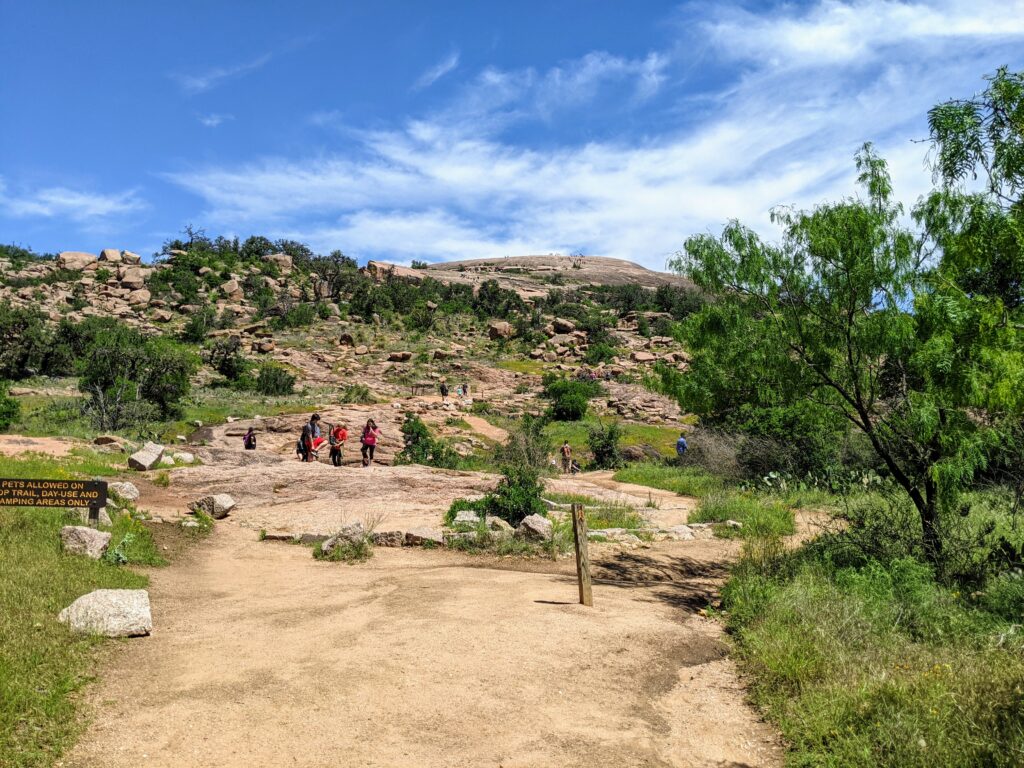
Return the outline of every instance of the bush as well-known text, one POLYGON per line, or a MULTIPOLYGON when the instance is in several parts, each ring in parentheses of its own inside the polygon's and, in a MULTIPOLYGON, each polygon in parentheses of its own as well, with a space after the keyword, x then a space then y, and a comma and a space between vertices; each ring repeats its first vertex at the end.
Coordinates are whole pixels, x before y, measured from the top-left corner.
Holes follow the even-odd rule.
POLYGON ((452 469, 457 467, 460 462, 460 456, 444 442, 434 439, 426 426, 416 414, 410 412, 406 414, 401 429, 404 441, 404 448, 395 458, 395 464, 419 464, 436 467, 452 469))
POLYGON ((260 365, 258 375, 254 383, 253 388, 257 393, 268 396, 287 395, 293 392, 296 380, 295 376, 282 366, 270 363, 260 365))
POLYGON ((343 404, 358 403, 373 403, 374 399, 368 386, 363 384, 350 384, 344 389, 338 401, 343 404))
POLYGON ((200 344, 205 341, 209 332, 215 329, 217 316, 214 308, 208 306, 192 314, 181 331, 181 337, 183 341, 200 344))
POLYGON ((15 308, 5 302, 0 304, 0 379, 18 380, 44 372, 44 368, 53 339, 53 333, 47 328, 44 315, 36 309, 25 309, 15 308))
POLYGON ((9 383, 5 381, 0 380, 0 432, 6 431, 17 419, 20 413, 20 405, 18 401, 9 395, 9 383))
POLYGON ((618 350, 612 345, 605 343, 594 343, 589 345, 583 360, 590 365, 596 365, 609 362, 618 354, 618 350))
POLYGON ((619 444, 623 434, 622 429, 618 423, 603 424, 599 422, 588 427, 587 436, 588 447, 593 455, 593 460, 596 467, 603 469, 615 468, 621 465, 621 459, 619 444))
POLYGON ((539 471, 548 470, 551 450, 551 441, 545 430, 546 423, 543 418, 527 414, 510 426, 508 436, 505 444, 496 448, 494 456, 497 463, 501 466, 522 466, 531 467, 539 471))
POLYGON ((488 515, 499 517, 515 527, 526 517, 535 514, 547 516, 547 508, 542 499, 543 485, 538 472, 534 468, 522 466, 518 467, 506 467, 503 471, 503 476, 496 489, 479 500, 471 501, 464 499, 458 499, 453 502, 444 518, 449 525, 459 511, 472 510, 478 513, 481 517, 488 515))
POLYGON ((549 416, 557 421, 579 421, 585 417, 588 407, 588 400, 601 393, 602 389, 597 382, 591 381, 572 380, 550 374, 546 374, 543 379, 543 396, 551 401, 549 416))
POLYGON ((230 382, 238 382, 250 368, 250 363, 241 353, 241 343, 239 338, 235 336, 229 336, 214 341, 206 354, 207 363, 230 382))

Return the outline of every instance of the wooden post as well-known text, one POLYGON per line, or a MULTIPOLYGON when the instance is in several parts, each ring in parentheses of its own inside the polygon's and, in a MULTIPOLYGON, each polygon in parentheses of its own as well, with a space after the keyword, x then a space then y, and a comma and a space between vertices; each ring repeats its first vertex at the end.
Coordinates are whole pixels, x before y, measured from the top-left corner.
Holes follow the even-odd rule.
POLYGON ((583 504, 575 503, 571 506, 579 590, 580 604, 592 607, 593 603, 588 547, 587 526, 585 515, 585 508, 583 504))
POLYGON ((98 527, 99 519, 99 507, 94 505, 90 505, 88 513, 88 525, 94 528, 98 527))

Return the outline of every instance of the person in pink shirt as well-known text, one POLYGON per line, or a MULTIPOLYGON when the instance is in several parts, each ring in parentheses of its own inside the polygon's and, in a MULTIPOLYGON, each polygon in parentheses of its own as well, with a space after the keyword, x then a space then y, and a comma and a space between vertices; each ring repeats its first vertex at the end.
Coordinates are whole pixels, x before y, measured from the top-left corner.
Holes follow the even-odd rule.
POLYGON ((373 462, 375 448, 377 443, 382 436, 381 430, 377 426, 372 418, 367 421, 361 436, 361 441, 362 466, 367 467, 373 462))

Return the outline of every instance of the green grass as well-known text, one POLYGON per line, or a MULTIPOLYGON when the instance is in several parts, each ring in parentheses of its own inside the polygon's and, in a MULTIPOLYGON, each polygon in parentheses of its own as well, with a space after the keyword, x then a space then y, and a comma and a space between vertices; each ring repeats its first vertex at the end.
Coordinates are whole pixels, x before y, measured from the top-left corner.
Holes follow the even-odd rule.
MULTIPOLYGON (((665 457, 673 456, 675 452, 675 443, 679 436, 679 429, 674 426, 665 426, 634 424, 621 424, 623 435, 619 446, 624 447, 638 445, 650 445, 665 457)), ((546 433, 557 445, 561 445, 564 440, 568 440, 577 456, 590 454, 587 442, 588 428, 598 423, 598 419, 589 417, 583 420, 575 422, 553 421, 546 427, 546 433)), ((610 417, 601 420, 604 424, 616 421, 610 417)))
POLYGON ((571 504, 578 503, 584 505, 588 529, 593 530, 613 528, 638 529, 646 526, 646 522, 642 515, 634 508, 626 504, 602 501, 583 494, 563 493, 545 493, 544 497, 549 500, 561 504, 571 504))
MULTIPOLYGON (((146 576, 108 563, 62 553, 58 534, 63 525, 80 523, 76 510, 0 508, 0 715, 0 763, 19 768, 51 766, 76 737, 82 722, 76 717, 77 693, 92 677, 92 650, 103 640, 75 635, 57 621, 57 614, 78 597, 98 588, 143 588, 149 583, 146 576)), ((111 462, 122 457, 96 453, 84 449, 61 461, 37 455, 14 458, 0 457, 0 477, 69 479, 112 474, 111 462)), ((144 566, 164 563, 146 526, 123 513, 113 518, 111 550, 124 542, 121 550, 128 562, 144 566)))
POLYGON ((631 465, 616 472, 612 479, 616 481, 635 484, 673 492, 681 495, 701 497, 723 489, 723 483, 721 479, 691 467, 679 467, 649 463, 641 463, 631 465))
POLYGON ((874 560, 857 567, 837 567, 828 547, 816 547, 782 557, 766 570, 743 560, 723 592, 726 619, 745 670, 753 678, 753 699, 779 728, 790 745, 787 763, 794 766, 836 766, 948 768, 963 766, 1018 766, 1024 764, 1024 638, 1018 628, 992 614, 966 605, 961 594, 937 585, 928 567, 907 557, 884 564, 874 560))
POLYGON ((353 564, 366 561, 373 556, 373 547, 368 538, 363 538, 356 541, 343 541, 334 546, 329 552, 325 553, 321 542, 317 542, 313 548, 313 557, 318 560, 330 562, 344 562, 353 564))
POLYGON ((695 513, 689 517, 691 522, 702 523, 723 523, 730 520, 742 523, 743 527, 739 529, 724 527, 717 529, 719 534, 726 537, 739 536, 746 538, 787 536, 795 532, 793 511, 777 500, 761 498, 749 492, 731 491, 710 492, 702 497, 695 513))

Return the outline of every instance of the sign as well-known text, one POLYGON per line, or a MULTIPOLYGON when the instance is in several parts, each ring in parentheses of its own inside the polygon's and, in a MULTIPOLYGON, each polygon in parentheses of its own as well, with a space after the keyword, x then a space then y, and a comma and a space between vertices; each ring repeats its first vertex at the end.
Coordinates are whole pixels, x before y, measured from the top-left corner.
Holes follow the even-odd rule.
POLYGON ((108 490, 106 482, 100 481, 20 479, 0 479, 0 507, 87 507, 94 511, 106 506, 108 490))

